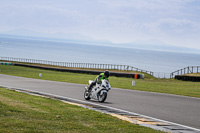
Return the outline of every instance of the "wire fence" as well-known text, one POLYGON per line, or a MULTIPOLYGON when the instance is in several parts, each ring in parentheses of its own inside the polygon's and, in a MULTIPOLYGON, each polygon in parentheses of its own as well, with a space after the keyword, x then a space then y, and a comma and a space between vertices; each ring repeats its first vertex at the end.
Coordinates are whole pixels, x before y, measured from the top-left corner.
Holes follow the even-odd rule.
POLYGON ((154 77, 159 78, 165 78, 163 79, 171 78, 171 73, 167 73, 159 72, 154 72, 153 75, 154 77))

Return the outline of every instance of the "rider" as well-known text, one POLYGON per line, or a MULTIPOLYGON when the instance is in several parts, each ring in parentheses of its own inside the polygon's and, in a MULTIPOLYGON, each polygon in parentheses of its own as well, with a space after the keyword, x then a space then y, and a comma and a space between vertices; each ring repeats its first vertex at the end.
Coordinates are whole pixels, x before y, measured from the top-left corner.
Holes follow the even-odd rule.
POLYGON ((108 79, 110 75, 110 73, 107 69, 106 71, 103 72, 105 73, 102 73, 96 77, 94 81, 89 85, 88 90, 90 92, 93 86, 97 84, 95 83, 101 83, 102 78, 103 79, 110 80, 108 79))

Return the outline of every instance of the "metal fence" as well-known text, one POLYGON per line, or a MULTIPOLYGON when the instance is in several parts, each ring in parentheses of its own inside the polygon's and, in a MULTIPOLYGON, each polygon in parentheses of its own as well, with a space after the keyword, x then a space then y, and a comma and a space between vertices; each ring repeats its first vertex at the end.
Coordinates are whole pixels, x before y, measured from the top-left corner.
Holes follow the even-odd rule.
POLYGON ((154 72, 140 69, 138 68, 127 65, 123 65, 109 64, 104 64, 86 63, 81 63, 63 62, 59 62, 43 60, 31 59, 21 58, 5 57, 1 57, 0 55, 0 60, 7 61, 20 62, 27 63, 40 64, 56 66, 61 66, 71 68, 82 68, 99 69, 119 70, 126 71, 133 71, 146 73, 151 75, 157 78, 174 78, 176 74, 177 75, 181 75, 191 73, 200 73, 200 66, 189 66, 179 70, 175 71, 171 73, 154 72))
POLYGON ((79 63, 63 62, 48 61, 44 60, 30 59, 21 58, 5 57, 0 57, 0 60, 7 61, 20 62, 27 63, 42 64, 56 66, 61 66, 71 68, 83 68, 100 69, 111 69, 115 70, 132 71, 141 72, 149 74, 153 76, 155 74, 151 71, 148 71, 144 70, 134 67, 128 65, 124 65, 108 64, 103 64, 87 63, 79 63))
POLYGON ((192 73, 200 73, 200 66, 190 66, 186 67, 182 69, 172 72, 170 75, 171 78, 175 77, 175 75, 182 75, 192 73))

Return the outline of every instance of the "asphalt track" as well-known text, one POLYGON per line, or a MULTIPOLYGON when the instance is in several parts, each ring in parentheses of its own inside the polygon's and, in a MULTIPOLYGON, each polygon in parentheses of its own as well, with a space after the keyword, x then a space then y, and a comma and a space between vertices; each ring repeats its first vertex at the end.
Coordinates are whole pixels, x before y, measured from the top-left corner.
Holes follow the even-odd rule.
MULTIPOLYGON (((200 129, 200 98, 196 98, 188 97, 173 95, 164 94, 149 92, 131 90, 112 88, 110 92, 108 93, 108 97, 104 103, 99 103, 94 100, 90 100, 90 102, 120 109, 140 114, 171 122, 195 128, 200 129)), ((30 90, 57 95, 65 97, 68 97, 80 100, 84 100, 83 96, 84 90, 85 85, 79 84, 60 82, 43 80, 11 76, 0 74, 0 86, 5 86, 5 87, 25 89, 30 90)))

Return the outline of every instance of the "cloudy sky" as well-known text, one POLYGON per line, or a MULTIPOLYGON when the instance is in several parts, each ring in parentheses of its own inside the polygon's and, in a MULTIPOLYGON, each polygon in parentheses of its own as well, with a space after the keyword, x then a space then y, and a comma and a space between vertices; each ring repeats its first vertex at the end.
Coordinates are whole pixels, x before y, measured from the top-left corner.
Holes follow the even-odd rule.
POLYGON ((200 49, 200 0, 0 0, 0 33, 6 33, 10 31, 30 30, 43 33, 63 33, 87 36, 99 40, 107 40, 116 43, 120 43, 135 42, 140 43, 147 42, 151 43, 158 42, 178 46, 196 48, 200 49))

